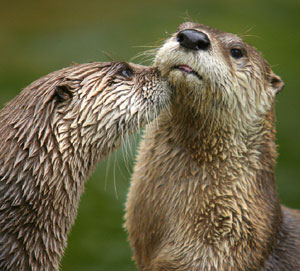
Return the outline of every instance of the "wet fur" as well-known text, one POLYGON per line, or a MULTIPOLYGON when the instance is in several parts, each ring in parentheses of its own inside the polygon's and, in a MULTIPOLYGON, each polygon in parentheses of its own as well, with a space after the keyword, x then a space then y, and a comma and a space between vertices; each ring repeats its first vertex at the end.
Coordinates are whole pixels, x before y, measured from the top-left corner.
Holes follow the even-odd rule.
POLYGON ((269 65, 257 50, 245 43, 237 36, 219 31, 206 26, 192 23, 186 23, 179 26, 179 31, 186 29, 195 29, 205 32, 211 40, 211 48, 207 51, 190 51, 180 47, 176 39, 176 32, 158 51, 154 62, 167 77, 176 94, 171 103, 171 115, 163 114, 158 117, 158 127, 148 127, 140 147, 126 206, 126 227, 129 233, 129 239, 134 252, 134 258, 140 270, 154 271, 171 270, 190 271, 203 270, 207 271, 264 270, 300 270, 300 212, 281 206, 278 198, 274 171, 276 158, 274 101, 276 93, 282 90, 283 84, 280 78, 272 72, 269 65), (201 76, 202 80, 191 74, 187 74, 172 68, 184 64, 188 65, 201 76), (229 54, 230 48, 243 48, 245 55, 240 59, 232 59, 229 54))
POLYGON ((49 74, 34 82, 23 90, 19 95, 4 107, 0 113, 0 270, 22 271, 58 270, 60 260, 67 243, 67 237, 76 216, 79 200, 83 192, 85 182, 97 163, 120 145, 122 137, 133 132, 155 117, 168 101, 168 91, 157 69, 119 62, 111 63, 92 63, 72 66, 49 74))

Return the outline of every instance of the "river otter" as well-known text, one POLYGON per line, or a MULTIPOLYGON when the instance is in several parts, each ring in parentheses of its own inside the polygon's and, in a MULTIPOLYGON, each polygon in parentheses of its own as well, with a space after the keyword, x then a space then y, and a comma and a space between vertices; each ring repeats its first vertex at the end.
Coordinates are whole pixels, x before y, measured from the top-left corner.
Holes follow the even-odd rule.
POLYGON ((36 270, 58 270, 60 260, 67 242, 67 237, 75 218, 80 197, 83 192, 85 181, 97 163, 116 148, 120 143, 121 139, 129 133, 135 131, 156 116, 162 107, 166 106, 169 100, 169 94, 166 81, 161 79, 159 71, 155 68, 151 68, 124 62, 114 62, 110 63, 94 63, 75 65, 52 73, 34 82, 26 88, 0 111, 0 270, 36 270))
POLYGON ((171 114, 160 114, 155 127, 148 127, 140 147, 126 206, 126 227, 129 233, 129 239, 134 251, 134 258, 140 270, 220 271, 248 270, 300 270, 300 212, 280 205, 276 188, 274 169, 276 156, 274 99, 276 94, 282 90, 284 84, 280 78, 272 72, 271 68, 258 51, 233 34, 225 33, 203 25, 188 22, 180 25, 179 30, 166 41, 156 54, 155 63, 164 75, 168 75, 169 82, 175 92, 171 102, 171 114))

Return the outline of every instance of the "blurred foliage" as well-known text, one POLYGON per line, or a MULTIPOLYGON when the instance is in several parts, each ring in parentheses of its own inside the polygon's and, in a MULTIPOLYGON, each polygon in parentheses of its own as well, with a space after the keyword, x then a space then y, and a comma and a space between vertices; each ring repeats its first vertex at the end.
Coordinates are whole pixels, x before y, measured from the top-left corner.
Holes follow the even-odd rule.
MULTIPOLYGON (((242 36, 246 41, 259 49, 272 66, 274 71, 282 77, 286 85, 284 91, 278 96, 277 103, 279 156, 277 170, 277 180, 281 201, 291 207, 300 208, 300 142, 300 128, 299 124, 300 108, 299 74, 300 22, 300 1, 296 0, 206 1, 199 0, 187 1, 174 0, 156 1, 114 1, 46 0, 42 1, 32 0, 25 1, 21 0, 7 1, 2 0, 0 12, 0 105, 2 106, 13 97, 24 87, 34 80, 45 74, 69 65, 73 62, 106 61, 109 54, 113 60, 129 60, 141 52, 150 48, 159 46, 163 40, 176 30, 178 25, 184 21, 190 19, 242 36)), ((96 171, 87 183, 86 190, 81 202, 76 223, 72 230, 65 256, 62 263, 62 271, 90 270, 137 270, 131 260, 131 252, 126 239, 126 234, 122 228, 124 214, 123 209, 132 169, 134 155, 130 155, 131 150, 125 149, 125 156, 120 151, 101 163, 96 171)), ((138 57, 135 62, 150 64, 152 63, 138 57)))

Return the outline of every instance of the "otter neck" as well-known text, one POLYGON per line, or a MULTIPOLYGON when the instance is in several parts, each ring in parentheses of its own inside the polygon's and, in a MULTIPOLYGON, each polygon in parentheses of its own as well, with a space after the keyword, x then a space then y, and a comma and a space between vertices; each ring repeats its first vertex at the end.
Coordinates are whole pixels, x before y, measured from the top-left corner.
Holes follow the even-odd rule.
MULTIPOLYGON (((102 157, 97 145, 75 140, 80 130, 75 128, 66 127, 66 121, 57 121, 58 127, 50 127, 51 122, 47 122, 45 126, 37 125, 43 127, 35 133, 27 134, 18 145, 18 130, 7 126, 7 130, 11 131, 7 139, 9 144, 4 145, 4 150, 7 154, 7 164, 1 164, 0 176, 1 182, 1 191, 6 191, 2 201, 10 204, 3 204, 1 216, 4 220, 0 224, 5 246, 11 245, 12 249, 0 252, 5 256, 5 261, 0 261, 0 265, 10 266, 9 270, 58 270, 60 261, 67 243, 67 237, 76 216, 80 198, 84 190, 85 181, 97 163, 102 157), (21 207, 15 209, 8 207, 14 204, 21 207), (11 231, 19 233, 18 239, 11 231), (28 147, 25 142, 31 142, 28 147)), ((106 153, 104 149, 103 156, 106 153)))
POLYGON ((232 159, 238 161, 237 168, 241 165, 247 165, 242 172, 254 170, 271 173, 274 175, 271 179, 265 180, 270 182, 270 186, 276 186, 274 172, 275 161, 277 156, 275 141, 275 116, 273 107, 265 116, 250 120, 242 118, 238 112, 228 112, 232 109, 218 111, 213 108, 204 109, 194 104, 191 107, 191 101, 175 100, 171 107, 171 113, 168 117, 167 123, 171 123, 173 128, 170 132, 174 138, 174 142, 182 146, 190 156, 191 159, 199 165, 208 165, 215 166, 218 171, 218 164, 228 165, 232 163, 232 159))
MULTIPOLYGON (((276 155, 276 150, 274 142, 275 128, 274 129, 275 119, 273 109, 260 121, 246 125, 234 125, 230 118, 227 123, 216 118, 213 114, 210 116, 198 114, 195 108, 187 106, 184 102, 178 103, 174 102, 171 111, 171 116, 161 118, 170 118, 164 124, 170 136, 168 143, 175 145, 166 149, 180 148, 186 160, 185 167, 181 174, 181 178, 188 181, 188 188, 185 197, 194 199, 184 201, 184 210, 189 210, 185 218, 193 228, 192 233, 185 233, 185 237, 191 235, 191 240, 196 239, 201 241, 203 249, 208 245, 216 249, 212 252, 216 255, 206 262, 212 266, 216 259, 221 260, 225 252, 229 258, 236 252, 235 248, 244 251, 239 255, 244 255, 247 262, 240 261, 240 269, 252 267, 248 262, 262 263, 263 259, 273 250, 276 241, 275 237, 279 229, 281 218, 281 211, 275 184, 274 167, 276 155), (257 252, 248 257, 249 248, 257 252)), ((253 266, 254 271, 259 266, 253 266)), ((230 117, 222 115, 225 119, 230 117)))

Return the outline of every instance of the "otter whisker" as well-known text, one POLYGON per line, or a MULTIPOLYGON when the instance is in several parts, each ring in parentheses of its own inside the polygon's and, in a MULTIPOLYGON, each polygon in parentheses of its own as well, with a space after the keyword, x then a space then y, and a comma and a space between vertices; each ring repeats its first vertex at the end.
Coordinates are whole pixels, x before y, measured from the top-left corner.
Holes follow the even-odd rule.
POLYGON ((101 51, 101 52, 109 61, 113 62, 115 60, 111 53, 105 51, 101 51))
POLYGON ((125 131, 126 133, 126 135, 124 135, 124 130, 122 128, 122 141, 123 143, 121 147, 122 156, 124 161, 125 167, 128 173, 129 171, 129 164, 128 153, 128 149, 130 145, 129 139, 128 130, 125 131))
POLYGON ((127 168, 129 174, 130 172, 129 159, 132 160, 134 156, 133 149, 134 149, 133 146, 132 142, 136 135, 135 133, 132 133, 137 130, 136 127, 133 127, 131 128, 132 132, 130 132, 131 136, 129 136, 129 132, 127 131, 126 153, 127 159, 127 163, 128 161, 127 168))
POLYGON ((106 169, 105 176, 104 189, 106 192, 107 188, 107 182, 109 174, 109 171, 111 158, 113 154, 111 155, 109 155, 106 160, 106 169))
POLYGON ((165 39, 159 39, 155 42, 153 42, 153 45, 138 45, 132 47, 134 48, 154 48, 159 49, 159 48, 164 40, 165 39))
POLYGON ((156 47, 155 49, 151 49, 143 51, 139 53, 135 56, 134 55, 131 59, 130 57, 130 61, 134 61, 139 58, 143 58, 148 57, 147 61, 148 60, 153 60, 153 58, 157 52, 158 49, 156 47))
POLYGON ((117 159, 118 157, 116 152, 115 153, 114 158, 113 177, 113 181, 114 189, 116 200, 118 200, 119 199, 117 190, 116 181, 116 166, 118 159, 117 159))

